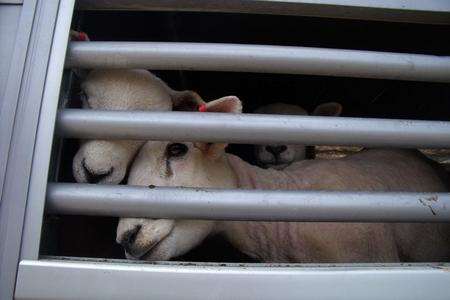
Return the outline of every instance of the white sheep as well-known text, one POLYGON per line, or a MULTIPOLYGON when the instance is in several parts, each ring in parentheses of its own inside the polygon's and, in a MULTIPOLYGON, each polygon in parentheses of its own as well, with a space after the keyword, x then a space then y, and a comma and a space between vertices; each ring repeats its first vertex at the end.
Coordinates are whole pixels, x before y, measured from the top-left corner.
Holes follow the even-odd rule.
MULTIPOLYGON (((160 79, 146 70, 132 69, 112 69, 110 70, 95 70, 91 71, 81 85, 84 97, 83 102, 83 108, 90 109, 113 110, 139 110, 168 111, 187 104, 193 105, 203 103, 200 97, 192 91, 175 91, 170 88, 160 79)), ((90 140, 83 142, 73 161, 73 175, 77 182, 113 184, 119 183, 124 179, 129 165, 139 148, 143 145, 144 141, 136 140, 90 140)))
MULTIPOLYGON (((280 144, 272 145, 254 145, 254 151, 256 162, 259 166, 266 168, 270 167, 274 169, 280 170, 285 168, 294 162, 302 160, 306 158, 306 146, 301 144, 293 145, 280 144)), ((298 115, 308 115, 308 112, 300 106, 296 105, 277 102, 257 108, 254 112, 260 114, 298 115)), ((312 115, 319 116, 339 116, 342 111, 342 107, 339 103, 333 102, 328 102, 318 105, 313 111, 312 115)))
MULTIPOLYGON (((123 246, 129 259, 166 260, 182 255, 197 245, 207 236, 214 233, 221 233, 239 250, 254 258, 268 262, 392 262, 403 260, 414 261, 444 261, 450 258, 449 224, 403 223, 348 223, 223 221, 176 220, 121 218, 117 230, 117 242, 123 246)), ((285 170, 280 171, 252 166, 235 156, 224 152, 225 144, 195 143, 181 143, 150 141, 143 146, 131 168, 128 184, 133 185, 177 186, 192 187, 261 189, 321 190, 447 192, 448 188, 430 164, 414 150, 366 150, 342 159, 332 160, 305 160, 295 163, 285 170)), ((206 105, 207 111, 241 112, 241 102, 235 97, 231 96, 210 102, 206 105)))

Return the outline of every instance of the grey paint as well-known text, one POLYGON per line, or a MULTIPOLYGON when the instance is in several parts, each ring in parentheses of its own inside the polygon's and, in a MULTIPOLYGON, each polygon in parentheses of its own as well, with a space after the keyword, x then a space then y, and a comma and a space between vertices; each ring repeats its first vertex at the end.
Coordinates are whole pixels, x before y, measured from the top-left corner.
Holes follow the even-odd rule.
POLYGON ((450 82, 450 57, 428 55, 337 49, 284 46, 205 43, 116 42, 71 42, 69 49, 67 67, 98 68, 146 68, 154 70, 190 70, 277 73, 302 74, 404 80, 450 82))
MULTIPOLYGON (((4 186, 6 191, 10 187, 5 185, 5 178, 7 178, 7 168, 12 136, 17 105, 19 101, 19 96, 22 86, 23 69, 26 64, 26 55, 29 45, 29 40, 32 29, 34 16, 36 5, 36 1, 29 1, 22 7, 17 36, 15 40, 13 55, 11 59, 11 69, 9 73, 5 90, 3 95, 6 100, 3 104, 0 114, 0 220, 0 299, 8 299, 12 298, 14 287, 14 281, 18 265, 18 256, 21 234, 21 227, 23 223, 23 216, 21 216, 21 208, 23 208, 25 199, 17 199, 5 196, 4 186)), ((27 86, 28 82, 24 82, 23 87, 27 86)))
POLYGON ((183 299, 187 300, 210 299, 218 300, 233 299, 263 300, 268 299, 371 300, 387 299, 404 300, 447 300, 450 293, 450 270, 448 265, 413 265, 409 267, 393 264, 381 265, 321 266, 295 265, 291 267, 251 265, 220 266, 222 264, 198 265, 155 264, 91 262, 87 261, 42 260, 40 261, 22 261, 20 266, 16 299, 20 300, 31 299, 81 299, 183 299))
POLYGON ((30 0, 23 7, 17 6, 21 8, 21 12, 19 24, 15 40, 10 64, 11 68, 7 71, 7 75, 4 90, 0 90, 0 95, 4 100, 0 100, 1 104, 0 113, 0 198, 2 198, 4 179, 9 152, 15 114, 20 91, 21 83, 26 57, 35 9, 35 1, 30 0))
POLYGON ((16 42, 12 67, 15 70, 10 72, 6 90, 8 102, 12 105, 7 110, 2 111, 2 115, 8 112, 7 119, 14 122, 10 128, 12 133, 10 140, 6 140, 9 153, 6 164, 6 174, 4 179, 0 212, 0 299, 12 299, 19 259, 25 208, 27 199, 31 165, 34 152, 35 135, 45 81, 43 79, 46 75, 50 49, 59 1, 35 1, 29 0, 24 3, 18 34, 20 38, 16 42), (17 108, 14 106, 17 100, 17 108))
POLYGON ((57 123, 58 133, 64 137, 87 138, 127 138, 156 140, 226 142, 235 143, 258 144, 283 143, 288 144, 334 145, 388 146, 410 148, 438 148, 450 146, 450 122, 436 121, 402 120, 361 118, 271 115, 214 113, 121 111, 109 111, 74 109, 64 109, 58 115, 57 123))
POLYGON ((22 7, 18 5, 0 5, 0 74, 0 115, 1 113, 2 107, 5 100, 4 94, 13 53, 20 15, 21 9, 22 7))
POLYGON ((229 0, 225 1, 203 0, 175 0, 171 1, 163 0, 79 0, 79 9, 96 9, 145 10, 188 11, 213 12, 252 13, 265 14, 294 15, 351 19, 378 20, 396 22, 409 22, 426 23, 449 24, 450 2, 446 0, 324 0, 229 0))
POLYGON ((48 177, 53 136, 58 103, 58 99, 60 95, 61 81, 64 68, 65 55, 68 41, 73 9, 75 0, 63 0, 60 4, 58 13, 58 17, 51 50, 48 69, 45 80, 46 84, 43 93, 42 107, 39 114, 39 122, 36 135, 36 141, 30 179, 28 197, 23 235, 21 255, 21 259, 37 259, 39 256, 39 247, 44 209, 47 184, 47 177, 48 177))
POLYGON ((299 191, 224 189, 182 188, 158 187, 154 188, 118 185, 109 185, 58 183, 48 185, 47 196, 47 208, 50 213, 82 215, 100 215, 126 217, 140 217, 186 219, 252 220, 279 221, 342 221, 365 222, 441 222, 450 221, 450 194, 445 193, 341 192, 319 191, 299 191))

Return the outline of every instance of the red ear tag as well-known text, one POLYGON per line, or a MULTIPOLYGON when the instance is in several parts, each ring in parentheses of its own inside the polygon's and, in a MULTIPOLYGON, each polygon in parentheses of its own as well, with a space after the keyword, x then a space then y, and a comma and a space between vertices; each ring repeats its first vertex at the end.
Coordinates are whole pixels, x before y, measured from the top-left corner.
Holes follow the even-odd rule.
POLYGON ((201 112, 206 112, 207 110, 206 104, 202 104, 200 105, 199 106, 198 111, 201 112))
POLYGON ((88 39, 88 38, 86 34, 87 33, 81 32, 79 32, 79 36, 78 37, 80 41, 87 41, 88 39))

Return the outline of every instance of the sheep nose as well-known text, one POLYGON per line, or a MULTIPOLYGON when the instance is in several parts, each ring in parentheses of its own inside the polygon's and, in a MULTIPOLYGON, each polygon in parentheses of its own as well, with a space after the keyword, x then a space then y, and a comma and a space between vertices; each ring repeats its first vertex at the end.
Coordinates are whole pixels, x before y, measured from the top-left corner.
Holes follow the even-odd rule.
POLYGON ((131 249, 142 226, 140 225, 136 225, 136 226, 125 232, 122 235, 118 241, 118 242, 126 251, 126 252, 130 253, 132 252, 131 249))
POLYGON ((267 146, 265 147, 266 151, 267 151, 271 153, 276 156, 282 153, 287 150, 287 146, 283 145, 279 145, 281 146, 267 146))
POLYGON ((86 162, 83 158, 82 162, 82 166, 85 172, 86 176, 86 181, 89 183, 98 183, 103 179, 108 176, 112 174, 113 170, 113 167, 111 167, 108 171, 99 173, 94 173, 91 169, 87 167, 86 162))

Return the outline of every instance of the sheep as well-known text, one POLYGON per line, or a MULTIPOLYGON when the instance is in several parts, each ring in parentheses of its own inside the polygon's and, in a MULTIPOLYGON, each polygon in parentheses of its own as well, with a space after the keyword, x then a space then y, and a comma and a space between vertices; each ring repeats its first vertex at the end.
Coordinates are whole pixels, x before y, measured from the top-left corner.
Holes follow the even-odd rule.
MULTIPOLYGON (((254 152, 256 163, 263 168, 271 168, 281 170, 285 168, 296 161, 302 160, 306 158, 306 145, 290 145, 278 144, 276 145, 254 145, 254 152)), ((278 102, 260 107, 254 111, 254 113, 263 114, 297 115, 308 115, 308 112, 300 106, 278 102)), ((342 111, 342 107, 339 103, 333 102, 329 102, 318 105, 313 112, 312 115, 319 116, 339 116, 342 111)))
MULTIPOLYGON (((191 91, 176 91, 171 89, 160 79, 146 70, 132 69, 122 69, 104 70, 100 69, 91 71, 81 85, 83 93, 83 108, 90 109, 115 110, 139 110, 168 111, 186 105, 194 105, 203 103, 199 95, 191 91)), ((83 142, 80 148, 74 157, 72 166, 75 180, 82 183, 118 184, 124 179, 128 166, 140 147, 144 144, 144 141, 136 140, 90 140, 83 142)))
MULTIPOLYGON (((182 255, 196 246, 208 235, 221 233, 238 249, 251 257, 265 262, 338 263, 368 262, 429 261, 444 261, 450 258, 450 224, 400 223, 284 222, 186 220, 175 220, 132 218, 121 218, 117 228, 116 241, 123 246, 127 259, 166 260, 182 255)), ((224 151, 225 144, 149 141, 143 146, 131 168, 128 184, 142 186, 172 186, 220 188, 311 190, 394 191, 429 192, 448 192, 448 187, 433 166, 414 150, 373 149, 365 150, 341 159, 331 160, 304 160, 295 163, 285 170, 264 169, 248 164, 239 158, 224 151)), ((242 109, 240 100, 232 95, 207 103, 207 111, 239 113, 242 109)))

